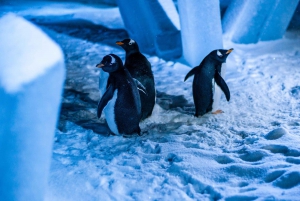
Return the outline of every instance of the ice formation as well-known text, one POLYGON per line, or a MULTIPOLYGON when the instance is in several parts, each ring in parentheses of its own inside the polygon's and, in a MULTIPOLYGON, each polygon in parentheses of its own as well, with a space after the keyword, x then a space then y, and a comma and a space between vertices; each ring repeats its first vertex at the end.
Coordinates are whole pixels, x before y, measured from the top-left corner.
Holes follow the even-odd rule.
POLYGON ((157 0, 153 1, 135 1, 131 0, 127 1, 117 0, 118 4, 126 29, 129 33, 130 37, 137 41, 141 50, 142 51, 151 54, 155 53, 159 56, 166 59, 170 59, 175 58, 181 56, 181 41, 180 36, 178 14, 176 10, 175 6, 172 0, 166 0, 162 1, 157 0))
POLYGON ((0 156, 1 160, 0 167, 0 196, 1 200, 42 200, 45 192, 50 165, 54 133, 58 117, 61 95, 65 73, 62 50, 47 36, 39 29, 25 20, 12 14, 8 14, 0 19, 0 89, 0 156))
POLYGON ((268 1, 262 0, 251 1, 247 0, 233 0, 229 6, 226 11, 222 22, 223 26, 223 31, 233 42, 247 44, 252 43, 256 43, 261 40, 263 41, 279 39, 282 38, 287 28, 295 10, 300 0, 292 0, 288 1, 284 0, 272 0, 268 1))

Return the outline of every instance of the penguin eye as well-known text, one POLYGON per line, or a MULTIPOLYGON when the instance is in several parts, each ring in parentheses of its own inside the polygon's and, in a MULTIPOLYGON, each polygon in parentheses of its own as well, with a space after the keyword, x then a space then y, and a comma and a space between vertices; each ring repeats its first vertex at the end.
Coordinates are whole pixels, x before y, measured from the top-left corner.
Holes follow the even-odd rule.
POLYGON ((131 45, 134 43, 135 43, 135 41, 131 39, 128 44, 131 45))
POLYGON ((221 52, 217 51, 217 55, 220 57, 224 56, 223 55, 221 52))

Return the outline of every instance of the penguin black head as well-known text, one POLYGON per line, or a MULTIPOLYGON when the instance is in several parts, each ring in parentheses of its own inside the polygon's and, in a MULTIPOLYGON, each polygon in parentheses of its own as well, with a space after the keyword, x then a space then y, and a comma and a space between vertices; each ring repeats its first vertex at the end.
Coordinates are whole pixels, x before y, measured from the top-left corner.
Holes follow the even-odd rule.
POLYGON ((101 62, 95 66, 98 68, 102 68, 103 70, 104 71, 109 73, 114 72, 120 69, 121 68, 123 68, 123 64, 121 59, 116 55, 112 54, 111 54, 104 56, 101 62))
POLYGON ((116 44, 120 46, 127 52, 138 52, 139 50, 139 48, 137 42, 132 39, 125 39, 122 41, 117 41, 116 44))
POLYGON ((222 63, 225 63, 228 55, 233 51, 233 48, 232 48, 228 50, 222 49, 215 50, 213 51, 209 54, 211 58, 212 58, 222 63))

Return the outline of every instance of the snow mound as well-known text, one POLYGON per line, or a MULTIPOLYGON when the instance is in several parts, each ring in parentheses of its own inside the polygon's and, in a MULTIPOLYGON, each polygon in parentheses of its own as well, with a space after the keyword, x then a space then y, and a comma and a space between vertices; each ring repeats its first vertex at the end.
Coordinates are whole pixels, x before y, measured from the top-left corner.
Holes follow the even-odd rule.
POLYGON ((28 83, 43 74, 56 63, 62 59, 62 52, 59 46, 55 44, 52 40, 39 29, 24 19, 13 14, 4 15, 0 20, 0 51, 6 54, 0 54, 1 67, 0 70, 0 85, 8 92, 15 92, 21 89, 22 85, 28 83), (24 51, 25 49, 29 51, 24 51))

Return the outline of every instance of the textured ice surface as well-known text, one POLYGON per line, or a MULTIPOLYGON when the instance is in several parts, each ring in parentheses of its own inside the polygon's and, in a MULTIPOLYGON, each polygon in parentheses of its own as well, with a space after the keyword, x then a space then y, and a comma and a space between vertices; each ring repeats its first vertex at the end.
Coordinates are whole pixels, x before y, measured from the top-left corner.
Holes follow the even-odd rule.
POLYGON ((175 6, 172 0, 167 0, 161 1, 157 0, 149 1, 138 1, 130 0, 128 1, 118 0, 118 5, 123 18, 126 29, 129 33, 130 37, 137 41, 141 50, 142 51, 151 54, 155 53, 159 56, 163 58, 168 59, 175 58, 181 56, 181 43, 178 19, 178 14, 176 10, 175 6))
POLYGON ((277 39, 282 38, 287 28, 295 10, 298 4, 299 0, 292 0, 288 1, 282 0, 272 0, 268 1, 260 0, 255 1, 239 0, 233 0, 227 9, 222 22, 223 26, 224 33, 226 33, 233 42, 247 44, 252 43, 256 43, 261 40, 264 41, 277 39))
POLYGON ((196 0, 191 0, 187 1, 183 0, 178 0, 178 5, 180 17, 181 29, 181 34, 183 53, 183 58, 187 61, 189 65, 193 67, 199 65, 203 58, 213 50, 216 49, 222 49, 223 46, 222 41, 222 32, 219 2, 218 0, 205 0, 200 2, 196 0))
POLYGON ((23 19, 12 14, 10 14, 0 18, 0 59, 1 63, 0 74, 0 83, 3 89, 4 89, 8 92, 15 92, 21 89, 23 85, 28 83, 46 72, 51 67, 58 62, 62 60, 62 53, 60 48, 52 42, 50 38, 44 34, 41 30, 23 19))
POLYGON ((1 176, 0 185, 0 196, 1 200, 27 200, 38 201, 43 199, 48 177, 52 152, 53 139, 58 116, 65 71, 62 51, 54 42, 37 27, 25 20, 14 15, 10 14, 0 18, 0 98, 0 156, 1 160, 0 165, 0 172, 1 176))

